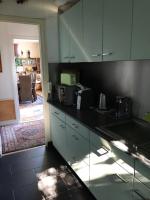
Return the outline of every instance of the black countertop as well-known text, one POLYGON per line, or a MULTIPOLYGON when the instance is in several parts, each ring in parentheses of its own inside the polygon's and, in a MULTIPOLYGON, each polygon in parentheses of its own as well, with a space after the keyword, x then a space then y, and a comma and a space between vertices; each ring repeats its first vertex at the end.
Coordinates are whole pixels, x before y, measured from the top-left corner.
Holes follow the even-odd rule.
MULTIPOLYGON (((58 102, 54 101, 48 101, 48 103, 49 103, 62 111, 75 119, 85 126, 93 131, 97 134, 110 142, 116 141, 117 140, 123 142, 128 148, 129 149, 127 153, 130 154, 136 154, 136 157, 140 159, 141 158, 140 156, 142 155, 142 159, 145 158, 145 159, 150 161, 150 131, 148 135, 136 133, 135 134, 134 129, 132 129, 129 134, 121 136, 118 134, 114 132, 110 131, 108 127, 112 125, 125 123, 124 122, 128 120, 126 119, 116 119, 112 114, 108 113, 103 114, 95 111, 95 109, 77 110, 75 107, 71 106, 67 106, 63 105, 58 102), (142 140, 145 143, 141 143, 142 140)), ((142 120, 140 120, 141 124, 142 120)), ((144 120, 143 123, 145 123, 144 120)))

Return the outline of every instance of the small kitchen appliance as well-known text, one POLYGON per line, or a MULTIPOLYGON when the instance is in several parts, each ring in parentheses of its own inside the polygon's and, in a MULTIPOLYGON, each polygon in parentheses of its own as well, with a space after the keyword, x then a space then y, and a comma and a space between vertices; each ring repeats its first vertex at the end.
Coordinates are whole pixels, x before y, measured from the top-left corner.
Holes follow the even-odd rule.
POLYGON ((99 102, 99 110, 106 110, 107 109, 106 104, 106 95, 104 93, 100 93, 99 102))
POLYGON ((76 106, 77 110, 84 109, 88 108, 93 105, 93 92, 91 88, 88 88, 83 86, 79 84, 76 86, 78 87, 77 96, 76 104, 77 104, 76 106))
POLYGON ((58 88, 58 96, 59 102, 65 105, 66 105, 70 106, 74 104, 75 90, 75 86, 59 85, 58 88))
POLYGON ((117 96, 116 99, 116 117, 119 118, 127 118, 131 117, 132 111, 132 103, 130 98, 128 97, 117 96))

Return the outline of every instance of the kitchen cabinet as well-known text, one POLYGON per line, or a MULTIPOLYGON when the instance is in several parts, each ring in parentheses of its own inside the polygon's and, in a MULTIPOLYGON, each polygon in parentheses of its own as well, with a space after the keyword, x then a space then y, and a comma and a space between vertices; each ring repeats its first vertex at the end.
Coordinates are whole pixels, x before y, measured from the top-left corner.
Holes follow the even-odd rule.
POLYGON ((60 40, 60 58, 61 62, 79 62, 83 61, 83 49, 82 45, 83 41, 83 34, 82 27, 83 29, 82 22, 82 2, 80 1, 66 12, 60 15, 59 25, 60 29, 59 28, 60 40))
MULTIPOLYGON (((114 155, 111 151, 108 146, 108 142, 103 139, 99 136, 99 146, 97 145, 94 146, 91 142, 90 145, 90 177, 89 188, 90 190, 96 198, 98 200, 119 199, 127 200, 131 200, 132 198, 132 187, 133 181, 132 183, 133 178, 133 174, 131 174, 118 164, 114 159, 114 155)), ((90 137, 91 139, 94 133, 90 133, 90 137)))
MULTIPOLYGON (((101 131, 93 132, 77 120, 69 115, 52 106, 51 109, 51 118, 52 140, 54 145, 59 152, 82 181, 92 193, 96 198, 98 200, 118 199, 127 200, 131 200, 150 199, 150 171, 149 162, 144 156, 140 156, 140 153, 143 149, 141 148, 137 155, 139 157, 134 157, 129 153, 134 151, 132 145, 125 146, 127 145, 121 141, 115 140, 108 141, 101 136, 101 131)), ((144 149, 149 148, 149 143, 148 146, 143 146, 144 149)))
POLYGON ((113 0, 115 1, 107 0, 95 0, 94 3, 90 0, 82 0, 77 4, 60 16, 60 48, 61 62, 69 61, 70 62, 79 62, 83 61, 90 62, 104 61, 123 60, 130 60, 131 40, 132 14, 132 0, 113 0), (66 45, 65 47, 65 42, 67 39, 66 45), (67 24, 66 28, 64 24, 67 24), (69 56, 67 55, 69 51, 69 56), (61 21, 65 21, 64 23, 61 21))
POLYGON ((102 33, 103 15, 103 0, 95 0, 94 2, 90 0, 83 0, 83 25, 84 29, 83 29, 84 53, 84 57, 85 61, 90 62, 102 61, 102 33))
POLYGON ((85 184, 86 185, 88 186, 89 182, 89 141, 87 140, 77 133, 77 131, 73 129, 73 128, 68 125, 65 127, 67 127, 68 143, 68 150, 69 154, 68 158, 69 158, 68 162, 69 164, 76 173, 85 184))
POLYGON ((133 21, 132 40, 132 46, 131 57, 133 60, 136 59, 149 59, 150 57, 150 48, 148 44, 150 43, 150 25, 149 27, 150 19, 150 1, 148 0, 134 0, 133 11, 133 21))
POLYGON ((59 51, 60 55, 60 58, 61 62, 69 62, 70 60, 70 36, 68 21, 67 21, 69 17, 68 14, 68 12, 67 12, 63 13, 63 14, 59 16, 59 35, 60 49, 59 47, 60 53, 59 51))
POLYGON ((133 189, 133 194, 134 200, 139 200, 143 199, 148 200, 150 199, 150 167, 147 161, 145 160, 145 162, 147 163, 142 162, 144 161, 144 158, 143 161, 142 161, 138 159, 136 159, 135 162, 135 175, 133 189))
POLYGON ((51 116, 51 124, 52 140, 53 144, 62 156, 67 160, 68 158, 67 140, 67 134, 65 121, 62 121, 62 119, 65 120, 64 115, 64 113, 60 111, 59 110, 52 107, 51 116))
POLYGON ((130 50, 131 36, 132 16, 132 1, 130 0, 104 0, 104 8, 103 13, 104 11, 103 22, 103 61, 124 60, 129 60, 130 58, 130 50))

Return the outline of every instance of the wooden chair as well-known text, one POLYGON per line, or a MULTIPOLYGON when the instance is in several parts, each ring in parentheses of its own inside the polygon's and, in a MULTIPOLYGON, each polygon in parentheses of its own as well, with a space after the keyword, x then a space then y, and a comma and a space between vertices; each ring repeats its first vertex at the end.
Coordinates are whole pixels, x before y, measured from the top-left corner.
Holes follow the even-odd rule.
POLYGON ((35 87, 36 85, 36 73, 34 72, 31 73, 32 87, 32 94, 35 102, 37 100, 37 96, 35 87))
POLYGON ((31 75, 22 75, 20 76, 19 77, 19 88, 20 86, 19 94, 19 98, 21 102, 26 101, 31 101, 33 102, 32 87, 32 82, 31 75))

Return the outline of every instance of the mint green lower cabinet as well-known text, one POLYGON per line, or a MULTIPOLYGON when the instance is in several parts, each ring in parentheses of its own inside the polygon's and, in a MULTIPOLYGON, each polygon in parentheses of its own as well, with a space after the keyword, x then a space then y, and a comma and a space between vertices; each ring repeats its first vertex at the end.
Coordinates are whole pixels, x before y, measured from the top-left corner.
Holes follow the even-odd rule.
POLYGON ((134 184, 133 188, 134 200, 142 200, 140 199, 150 200, 150 167, 148 166, 148 162, 147 164, 137 159, 135 161, 135 173, 134 184))
POLYGON ((51 118, 51 123, 52 137, 52 141, 54 145, 61 155, 66 159, 68 158, 67 140, 67 134, 65 122, 62 121, 55 116, 53 114, 51 118))
POLYGON ((68 152, 69 154, 68 159, 68 163, 80 178, 84 183, 84 184, 88 186, 89 182, 89 141, 85 139, 81 136, 73 129, 69 126, 67 124, 67 132, 68 138, 67 136, 68 146, 68 152))
POLYGON ((119 200, 132 200, 132 193, 133 175, 130 174, 123 168, 113 159, 113 155, 112 152, 103 146, 95 147, 97 146, 90 145, 90 177, 89 188, 90 190, 96 198, 98 200, 118 199, 119 200))

